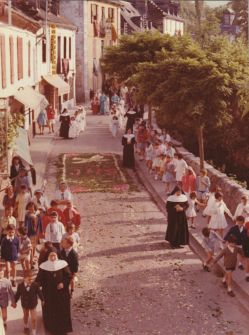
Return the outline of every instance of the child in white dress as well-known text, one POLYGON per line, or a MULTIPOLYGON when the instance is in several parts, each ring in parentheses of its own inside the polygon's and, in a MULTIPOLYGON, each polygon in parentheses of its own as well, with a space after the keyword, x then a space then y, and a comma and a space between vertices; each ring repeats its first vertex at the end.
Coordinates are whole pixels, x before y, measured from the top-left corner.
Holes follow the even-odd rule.
POLYGON ((149 174, 150 172, 151 174, 152 165, 153 151, 153 147, 152 143, 148 142, 145 144, 147 145, 145 151, 146 166, 147 166, 149 174))
POLYGON ((75 119, 75 117, 71 117, 71 122, 69 130, 69 138, 76 138, 78 135, 78 123, 75 119))
POLYGON ((210 209, 211 218, 208 227, 213 230, 220 234, 221 238, 223 236, 223 232, 224 230, 227 226, 228 225, 225 217, 225 213, 233 220, 233 216, 230 211, 227 207, 223 200, 223 194, 220 192, 216 192, 215 195, 215 201, 214 201, 212 209, 210 209))
POLYGON ((203 206, 205 206, 197 200, 197 196, 196 192, 191 192, 189 196, 189 197, 188 201, 189 205, 188 209, 186 210, 186 214, 190 227, 194 229, 196 228, 196 219, 197 215, 195 207, 196 205, 203 206))

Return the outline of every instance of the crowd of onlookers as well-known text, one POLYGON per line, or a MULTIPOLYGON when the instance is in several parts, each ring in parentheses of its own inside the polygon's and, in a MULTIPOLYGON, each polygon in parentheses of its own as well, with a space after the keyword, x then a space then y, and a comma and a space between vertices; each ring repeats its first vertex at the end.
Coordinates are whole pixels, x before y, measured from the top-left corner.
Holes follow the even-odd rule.
MULTIPOLYGON (((56 252, 58 257, 68 262, 69 267, 71 271, 70 294, 72 294, 74 289, 74 284, 77 279, 76 274, 78 270, 78 261, 77 250, 80 239, 78 231, 81 222, 81 218, 79 213, 73 204, 73 196, 65 182, 61 182, 51 201, 48 200, 42 189, 36 189, 33 193, 32 191, 35 180, 35 171, 33 167, 25 167, 22 161, 19 157, 14 157, 12 161, 10 178, 11 182, 5 190, 5 194, 3 198, 3 204, 4 212, 0 220, 1 236, 0 235, 1 249, 0 284, 0 305, 2 312, 3 321, 6 328, 8 302, 10 298, 13 308, 15 306, 20 297, 24 311, 24 328, 28 329, 27 313, 28 303, 24 309, 23 302, 27 300, 31 305, 34 298, 30 292, 30 297, 23 297, 19 287, 23 282, 18 284, 17 293, 13 294, 13 288, 16 287, 17 269, 16 267, 19 262, 22 268, 20 276, 28 281, 32 281, 34 273, 42 263, 47 261, 48 257, 51 252, 56 252)), ((32 325, 32 334, 36 334, 36 318, 35 313, 31 313, 32 325)))

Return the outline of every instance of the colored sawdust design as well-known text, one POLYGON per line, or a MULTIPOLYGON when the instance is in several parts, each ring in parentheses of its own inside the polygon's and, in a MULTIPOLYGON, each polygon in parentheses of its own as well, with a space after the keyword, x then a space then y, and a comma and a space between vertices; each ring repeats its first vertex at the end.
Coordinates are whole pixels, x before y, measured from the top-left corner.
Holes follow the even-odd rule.
POLYGON ((125 192, 138 191, 138 189, 135 182, 126 169, 123 168, 121 164, 121 160, 119 155, 109 153, 105 154, 96 154, 92 153, 78 154, 67 154, 63 154, 59 156, 57 164, 58 171, 57 176, 58 180, 65 180, 73 193, 98 192, 125 192))

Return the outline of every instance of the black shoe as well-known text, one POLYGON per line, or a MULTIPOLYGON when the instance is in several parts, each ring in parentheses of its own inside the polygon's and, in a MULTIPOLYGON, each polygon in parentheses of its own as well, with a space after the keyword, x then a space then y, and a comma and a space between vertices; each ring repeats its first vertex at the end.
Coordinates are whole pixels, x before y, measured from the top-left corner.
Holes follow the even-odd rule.
POLYGON ((233 291, 229 291, 227 292, 229 296, 234 297, 235 297, 235 295, 233 291))
POLYGON ((207 272, 210 272, 210 270, 208 266, 203 264, 203 270, 207 272))
POLYGON ((241 264, 237 267, 241 270, 244 270, 244 268, 243 264, 241 264))
POLYGON ((248 282, 249 282, 249 276, 247 276, 245 280, 248 282))

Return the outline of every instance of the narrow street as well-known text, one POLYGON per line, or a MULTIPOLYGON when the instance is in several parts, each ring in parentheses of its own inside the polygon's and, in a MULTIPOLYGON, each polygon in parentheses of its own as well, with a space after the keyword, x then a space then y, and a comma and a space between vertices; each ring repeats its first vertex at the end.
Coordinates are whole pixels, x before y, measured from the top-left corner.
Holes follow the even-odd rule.
MULTIPOLYGON (((165 217, 151 200, 149 195, 132 174, 133 182, 137 184, 137 192, 108 192, 76 193, 74 201, 82 216, 81 235, 81 246, 79 252, 81 266, 78 285, 73 301, 73 313, 74 334, 87 335, 120 335, 133 334, 138 335, 153 334, 178 335, 182 334, 201 335, 226 335, 248 334, 249 323, 248 316, 235 298, 228 297, 225 290, 221 286, 220 279, 213 274, 203 272, 199 258, 188 248, 173 251, 168 248, 164 238, 166 226, 165 217)), ((55 190, 57 169, 56 162, 58 156, 63 153, 75 154, 80 153, 121 153, 120 137, 113 140, 108 128, 108 117, 88 115, 87 130, 76 140, 54 140, 54 146, 49 158, 47 194, 50 200, 55 190)))

